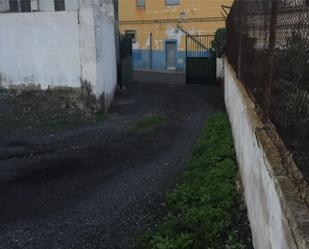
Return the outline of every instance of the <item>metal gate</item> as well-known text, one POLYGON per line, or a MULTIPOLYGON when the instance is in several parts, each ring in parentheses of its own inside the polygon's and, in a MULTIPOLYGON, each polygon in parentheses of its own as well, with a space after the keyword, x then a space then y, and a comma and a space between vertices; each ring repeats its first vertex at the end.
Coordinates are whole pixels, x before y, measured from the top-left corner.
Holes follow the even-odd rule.
POLYGON ((121 37, 120 38, 120 67, 119 80, 120 88, 126 88, 133 80, 133 72, 132 51, 132 38, 128 36, 123 36, 121 37))
POLYGON ((210 52, 211 43, 215 37, 212 35, 187 35, 186 38, 186 84, 211 84, 215 82, 216 78, 216 57, 210 52))

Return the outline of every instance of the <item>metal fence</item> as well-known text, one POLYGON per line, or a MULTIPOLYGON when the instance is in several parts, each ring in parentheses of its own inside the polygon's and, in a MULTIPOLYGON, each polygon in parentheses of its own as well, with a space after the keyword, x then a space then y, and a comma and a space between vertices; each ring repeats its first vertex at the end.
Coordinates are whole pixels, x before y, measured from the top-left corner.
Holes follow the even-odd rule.
POLYGON ((227 55, 229 62, 233 67, 238 77, 247 89, 257 106, 257 109, 263 120, 268 132, 276 143, 283 159, 286 171, 293 176, 299 187, 299 191, 304 198, 309 197, 308 193, 304 193, 302 177, 309 179, 309 147, 309 30, 309 0, 235 0, 227 20, 228 38, 228 51, 227 55), (296 170, 292 166, 292 158, 296 161, 302 171, 302 175, 295 175, 296 170), (277 130, 281 136, 277 136, 277 130))
POLYGON ((214 39, 214 35, 187 35, 186 38, 186 57, 202 57, 209 56, 209 49, 211 48, 212 42, 214 39))

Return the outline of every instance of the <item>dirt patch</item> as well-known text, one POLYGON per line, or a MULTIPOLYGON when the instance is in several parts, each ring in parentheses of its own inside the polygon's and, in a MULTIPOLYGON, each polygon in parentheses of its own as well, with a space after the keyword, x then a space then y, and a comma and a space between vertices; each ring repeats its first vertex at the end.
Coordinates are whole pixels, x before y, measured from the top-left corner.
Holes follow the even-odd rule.
POLYGON ((79 126, 91 123, 102 121, 106 118, 106 115, 97 111, 95 107, 95 100, 91 93, 87 87, 83 91, 71 88, 57 88, 44 91, 38 89, 8 90, 0 87, 0 116, 1 120, 0 127, 0 134, 2 137, 18 134, 27 133, 42 134, 57 129, 56 130, 79 126))

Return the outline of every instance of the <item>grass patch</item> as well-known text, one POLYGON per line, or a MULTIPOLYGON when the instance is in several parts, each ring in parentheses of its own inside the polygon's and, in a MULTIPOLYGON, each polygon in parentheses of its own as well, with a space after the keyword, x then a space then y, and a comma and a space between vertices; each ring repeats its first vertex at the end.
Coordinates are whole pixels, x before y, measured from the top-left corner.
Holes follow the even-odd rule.
POLYGON ((180 182, 172 192, 168 193, 166 202, 168 214, 156 230, 142 237, 141 248, 154 249, 204 249, 208 248, 217 249, 229 248, 238 249, 246 248, 238 239, 236 229, 233 225, 233 219, 238 211, 239 205, 239 195, 236 188, 235 179, 237 171, 233 142, 228 119, 225 114, 219 114, 210 118, 207 122, 200 138, 195 147, 191 158, 187 162, 188 167, 183 177, 180 182))
POLYGON ((155 128, 156 128, 166 122, 166 118, 160 115, 151 115, 149 116, 144 118, 140 120, 130 128, 131 131, 140 133, 151 132, 155 130, 155 128))

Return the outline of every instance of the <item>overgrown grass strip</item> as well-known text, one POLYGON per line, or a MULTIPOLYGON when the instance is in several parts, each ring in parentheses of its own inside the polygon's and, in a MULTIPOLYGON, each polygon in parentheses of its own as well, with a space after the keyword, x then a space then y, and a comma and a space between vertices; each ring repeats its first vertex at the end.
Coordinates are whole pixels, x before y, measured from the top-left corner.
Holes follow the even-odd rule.
POLYGON ((235 178, 237 171, 237 166, 230 127, 227 115, 223 114, 219 114, 209 118, 204 128, 201 136, 194 149, 192 156, 187 163, 188 167, 180 182, 172 192, 168 193, 167 198, 167 202, 168 214, 163 221, 159 228, 150 235, 146 236, 143 247, 149 249, 191 249, 212 248, 216 249, 227 248, 245 248, 236 238, 236 234, 233 224, 233 219, 238 210, 239 204, 239 195, 236 188, 235 178))

